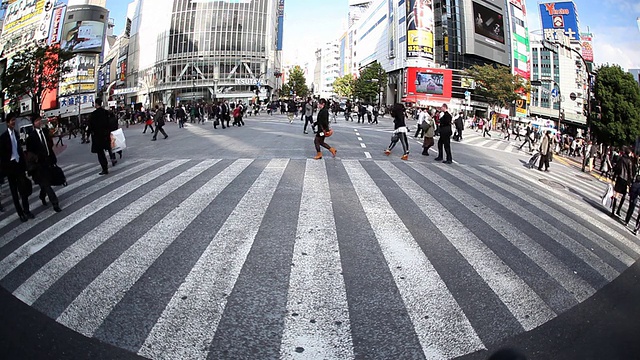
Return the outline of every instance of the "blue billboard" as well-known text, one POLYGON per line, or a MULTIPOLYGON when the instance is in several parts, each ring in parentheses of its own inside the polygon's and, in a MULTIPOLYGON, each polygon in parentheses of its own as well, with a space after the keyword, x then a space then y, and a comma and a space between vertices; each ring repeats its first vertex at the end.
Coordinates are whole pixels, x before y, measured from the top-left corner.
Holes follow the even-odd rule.
POLYGON ((565 34, 571 38, 576 40, 580 40, 579 23, 577 9, 575 3, 571 1, 564 1, 560 2, 550 2, 540 3, 540 13, 543 29, 564 30, 565 34))

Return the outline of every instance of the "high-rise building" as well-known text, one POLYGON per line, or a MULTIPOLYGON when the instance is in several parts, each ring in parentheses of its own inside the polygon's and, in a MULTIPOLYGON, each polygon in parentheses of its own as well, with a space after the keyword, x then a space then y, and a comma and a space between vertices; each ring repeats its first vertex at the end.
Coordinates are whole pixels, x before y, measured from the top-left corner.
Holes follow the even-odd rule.
POLYGON ((330 42, 316 50, 316 64, 314 74, 314 94, 324 98, 330 98, 336 96, 336 95, 333 89, 333 83, 340 75, 340 46, 338 42, 330 42))
POLYGON ((220 99, 253 99, 256 95, 256 85, 260 91, 258 96, 262 100, 275 94, 271 90, 275 88, 275 74, 281 68, 281 43, 283 0, 220 1, 162 0, 136 0, 129 44, 126 88, 135 89, 134 93, 128 95, 130 103, 152 103, 160 101, 174 105, 178 102, 220 99))
POLYGON ((638 84, 640 87, 640 69, 629 69, 628 71, 634 78, 634 79, 638 84))

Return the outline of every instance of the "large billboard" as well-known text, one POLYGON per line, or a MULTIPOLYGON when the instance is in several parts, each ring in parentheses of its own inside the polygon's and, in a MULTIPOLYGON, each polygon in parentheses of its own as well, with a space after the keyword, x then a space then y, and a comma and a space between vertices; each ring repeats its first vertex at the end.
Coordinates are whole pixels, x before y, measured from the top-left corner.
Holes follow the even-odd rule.
POLYGON ((416 58, 433 59, 434 55, 434 17, 432 0, 406 0, 406 8, 407 46, 407 59, 416 58))
POLYGON ((0 51, 4 57, 10 57, 14 53, 35 40, 43 40, 47 38, 55 1, 53 0, 9 0, 7 4, 2 30, 0 37, 0 51))
POLYGON ((509 11, 511 18, 511 29, 512 69, 513 73, 522 77, 525 79, 530 79, 531 68, 530 55, 530 48, 529 35, 527 23, 525 0, 510 0, 509 11))
POLYGON ((540 14, 543 29, 562 29, 571 39, 580 40, 579 22, 576 5, 570 1, 561 1, 559 2, 550 2, 540 3, 540 14))
POLYGON ((505 0, 461 0, 462 4, 464 19, 461 23, 464 35, 463 46, 463 53, 478 56, 503 65, 509 65, 511 57, 509 52, 510 48, 509 39, 509 23, 506 17, 505 0))
POLYGON ((66 8, 66 6, 62 6, 55 9, 53 15, 51 25, 51 29, 48 42, 52 45, 60 43, 62 30, 66 8))
POLYGON ((76 53, 101 53, 103 49, 105 34, 105 29, 109 11, 101 7, 89 5, 82 5, 80 6, 68 6, 62 31, 61 47, 66 50, 76 53))
POLYGON ((59 95, 63 96, 71 94, 83 93, 96 91, 96 76, 97 60, 95 55, 77 55, 72 59, 66 65, 73 69, 69 72, 64 74, 62 77, 59 88, 59 95))

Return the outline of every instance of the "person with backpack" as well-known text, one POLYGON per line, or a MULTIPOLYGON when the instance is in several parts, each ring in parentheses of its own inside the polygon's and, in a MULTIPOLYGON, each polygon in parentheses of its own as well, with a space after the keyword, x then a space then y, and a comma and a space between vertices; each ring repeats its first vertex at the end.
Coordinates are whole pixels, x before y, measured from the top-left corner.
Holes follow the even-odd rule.
POLYGON ((242 122, 242 105, 239 103, 235 108, 232 113, 233 119, 234 119, 232 125, 240 127, 242 122))

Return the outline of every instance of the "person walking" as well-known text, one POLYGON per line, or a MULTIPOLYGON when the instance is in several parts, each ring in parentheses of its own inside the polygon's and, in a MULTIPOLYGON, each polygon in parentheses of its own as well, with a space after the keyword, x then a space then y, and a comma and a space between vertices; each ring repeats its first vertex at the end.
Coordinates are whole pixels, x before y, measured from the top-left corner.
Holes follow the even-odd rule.
POLYGON ((462 134, 464 127, 464 114, 461 110, 457 116, 454 120, 454 126, 455 124, 456 131, 453 137, 454 140, 459 142, 462 141, 462 134))
POLYGON ((437 161, 442 161, 446 164, 452 164, 451 144, 452 128, 452 118, 448 110, 448 104, 443 104, 441 108, 440 124, 439 127, 440 135, 438 143, 438 147, 439 155, 434 159, 437 161), (443 160, 443 149, 446 154, 446 160, 443 160))
POLYGON ((145 120, 145 127, 143 131, 143 134, 145 134, 147 130, 147 128, 150 128, 150 132, 153 133, 154 133, 154 129, 152 123, 153 125, 153 119, 150 118, 152 117, 150 117, 145 120))
POLYGON ((327 108, 326 110, 327 99, 321 98, 318 103, 319 111, 317 117, 317 132, 315 136, 314 143, 317 155, 313 158, 317 160, 322 159, 321 146, 329 150, 334 158, 336 156, 337 150, 325 143, 325 139, 326 135, 330 130, 329 123, 329 113, 327 108))
POLYGON ((0 167, 4 175, 8 181, 10 190, 16 211, 21 221, 26 222, 29 218, 33 219, 36 217, 29 211, 29 201, 31 182, 26 176, 26 158, 22 148, 19 142, 20 138, 18 133, 15 129, 17 113, 11 111, 6 117, 7 130, 0 135, 0 167))
POLYGON ((416 131, 413 138, 417 138, 419 136, 424 139, 425 131, 425 126, 427 123, 427 116, 426 109, 422 107, 419 111, 416 122, 416 131))
POLYGON ((303 107, 304 111, 305 121, 303 131, 304 134, 308 134, 307 130, 307 126, 309 125, 313 125, 313 111, 314 113, 313 105, 311 97, 308 97, 306 102, 303 107))
POLYGON ((611 216, 615 215, 620 216, 620 212, 625 200, 629 184, 631 184, 631 179, 633 179, 633 168, 629 153, 630 153, 629 148, 625 147, 623 149, 623 155, 619 157, 619 158, 615 165, 614 171, 614 175, 616 179, 614 186, 614 192, 611 212, 611 216), (620 203, 617 209, 616 208, 617 199, 618 195, 621 195, 620 203))
POLYGON ((51 186, 52 177, 51 168, 57 164, 57 158, 53 150, 52 141, 47 130, 42 128, 42 117, 37 115, 32 118, 32 122, 34 129, 29 135, 26 141, 26 150, 30 157, 34 162, 34 169, 33 174, 34 182, 38 184, 40 188, 39 197, 43 205, 47 205, 46 197, 48 197, 53 207, 54 211, 59 212, 63 210, 59 207, 59 202, 55 192, 51 186))
POLYGON ((551 136, 551 131, 548 129, 542 139, 540 147, 540 162, 538 168, 539 171, 541 171, 544 164, 545 170, 543 171, 549 172, 549 162, 552 150, 553 140, 551 136))
POLYGON ((403 148, 403 154, 401 158, 403 160, 408 160, 409 146, 407 138, 407 134, 408 130, 406 126, 405 119, 405 110, 404 106, 400 103, 396 103, 394 106, 391 114, 394 120, 394 130, 391 143, 388 148, 384 151, 385 155, 389 156, 393 148, 394 148, 398 141, 400 141, 403 148))
POLYGON ((429 156, 429 149, 434 145, 435 123, 433 117, 427 116, 427 124, 422 126, 426 129, 425 130, 422 155, 429 156))
MULTIPOLYGON (((627 226, 631 219, 633 215, 637 202, 638 197, 640 194, 640 175, 636 175, 634 183, 630 187, 629 194, 630 202, 629 207, 626 214, 625 221, 625 226, 627 226)), ((640 216, 638 216, 634 230, 634 235, 636 235, 640 224, 640 216)))
POLYGON ((102 106, 103 102, 101 98, 97 98, 95 101, 96 110, 92 111, 88 124, 88 132, 91 136, 92 141, 91 152, 97 154, 102 170, 98 175, 104 175, 108 174, 108 165, 105 151, 110 150, 109 114, 102 106))
POLYGON ((532 143, 533 139, 532 138, 533 134, 533 130, 531 124, 531 122, 529 122, 526 129, 525 139, 523 143, 520 145, 518 149, 521 150, 524 145, 527 144, 528 144, 529 148, 529 152, 533 151, 532 150, 532 143))
POLYGON ((163 128, 165 124, 165 118, 164 113, 165 115, 163 108, 159 105, 155 105, 155 109, 156 111, 154 116, 154 120, 156 128, 153 136, 152 141, 156 141, 157 139, 158 132, 162 133, 165 139, 169 138, 168 137, 168 136, 164 130, 163 128))

